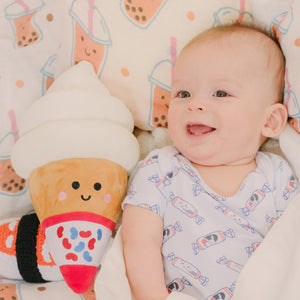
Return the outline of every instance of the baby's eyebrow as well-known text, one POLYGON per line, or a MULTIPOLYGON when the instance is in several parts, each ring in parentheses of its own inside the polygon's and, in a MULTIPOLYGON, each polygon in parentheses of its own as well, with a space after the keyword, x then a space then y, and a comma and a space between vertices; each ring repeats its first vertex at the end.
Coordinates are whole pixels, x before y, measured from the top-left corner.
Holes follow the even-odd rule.
POLYGON ((175 87, 182 86, 186 86, 188 82, 186 82, 188 81, 182 78, 180 78, 173 80, 173 82, 171 84, 172 88, 174 85, 175 87))
POLYGON ((179 83, 178 82, 182 81, 179 79, 174 79, 171 84, 171 85, 175 85, 179 83))
POLYGON ((232 78, 218 78, 216 79, 217 83, 220 82, 231 85, 234 85, 240 88, 242 88, 242 84, 238 79, 232 78))

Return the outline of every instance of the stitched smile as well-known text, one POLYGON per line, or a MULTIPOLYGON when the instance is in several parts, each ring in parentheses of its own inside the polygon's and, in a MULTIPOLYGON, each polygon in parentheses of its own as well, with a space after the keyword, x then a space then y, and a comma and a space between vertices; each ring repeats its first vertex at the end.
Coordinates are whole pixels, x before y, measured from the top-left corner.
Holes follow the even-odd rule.
POLYGON ((86 201, 90 200, 91 196, 90 194, 86 199, 83 195, 81 195, 81 199, 84 201, 86 201))

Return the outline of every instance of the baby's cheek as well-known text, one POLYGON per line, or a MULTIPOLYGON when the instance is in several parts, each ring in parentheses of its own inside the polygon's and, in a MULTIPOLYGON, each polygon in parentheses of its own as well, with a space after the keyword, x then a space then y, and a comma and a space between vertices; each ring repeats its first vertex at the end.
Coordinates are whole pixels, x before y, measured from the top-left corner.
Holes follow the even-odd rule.
POLYGON ((61 191, 60 193, 59 191, 58 198, 58 199, 62 201, 66 199, 67 197, 67 193, 63 191, 61 191))

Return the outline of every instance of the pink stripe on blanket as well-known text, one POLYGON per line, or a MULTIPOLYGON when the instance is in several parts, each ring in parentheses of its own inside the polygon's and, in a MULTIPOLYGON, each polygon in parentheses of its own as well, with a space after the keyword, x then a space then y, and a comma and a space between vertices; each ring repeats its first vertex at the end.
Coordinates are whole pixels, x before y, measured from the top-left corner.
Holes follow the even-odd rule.
POLYGON ((13 133, 14 140, 15 144, 16 142, 19 138, 18 130, 17 126, 15 113, 14 110, 10 110, 9 109, 8 114, 10 120, 12 133, 13 133))
POLYGON ((23 7, 25 11, 29 11, 30 9, 28 5, 22 0, 14 0, 17 4, 23 7))
POLYGON ((240 0, 240 14, 238 20, 237 18, 237 22, 239 25, 242 21, 244 17, 245 8, 246 0, 240 0))
POLYGON ((171 82, 173 82, 174 78, 174 70, 177 59, 177 41, 176 37, 171 37, 170 40, 170 46, 171 62, 173 63, 172 68, 171 77, 172 75, 171 82))
POLYGON ((88 28, 90 33, 93 34, 93 24, 94 10, 95 0, 89 0, 89 4, 88 17, 88 28))

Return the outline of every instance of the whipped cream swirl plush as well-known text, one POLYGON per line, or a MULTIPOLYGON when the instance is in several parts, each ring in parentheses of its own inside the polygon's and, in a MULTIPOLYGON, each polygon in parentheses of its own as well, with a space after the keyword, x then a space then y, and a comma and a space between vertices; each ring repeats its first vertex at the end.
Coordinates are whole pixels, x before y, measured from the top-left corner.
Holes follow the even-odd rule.
POLYGON ((83 61, 62 74, 53 84, 45 95, 39 99, 29 108, 20 124, 20 138, 12 152, 12 162, 17 173, 28 180, 30 195, 35 209, 45 234, 48 247, 65 280, 72 290, 77 293, 84 293, 93 282, 101 260, 110 240, 112 232, 121 211, 121 203, 125 194, 128 174, 135 166, 139 158, 139 148, 137 140, 132 133, 134 126, 132 115, 123 103, 111 95, 98 79, 91 64, 83 61))

